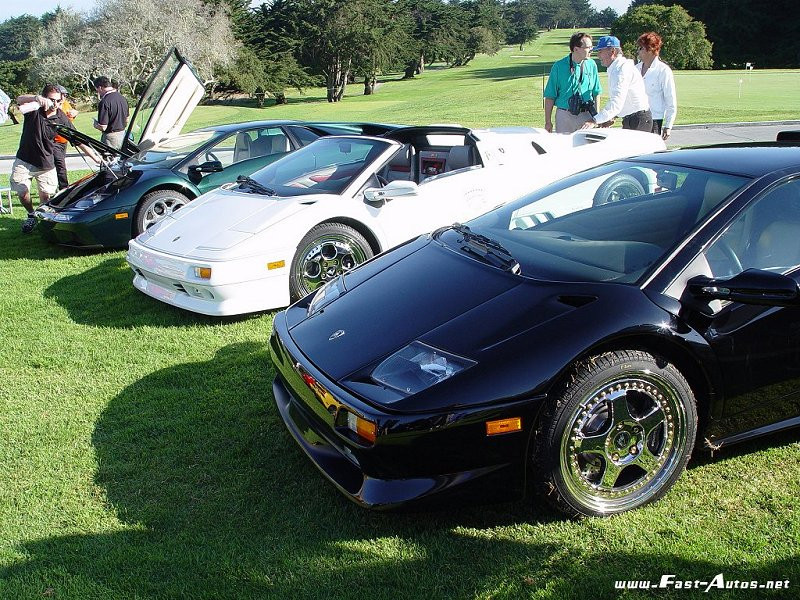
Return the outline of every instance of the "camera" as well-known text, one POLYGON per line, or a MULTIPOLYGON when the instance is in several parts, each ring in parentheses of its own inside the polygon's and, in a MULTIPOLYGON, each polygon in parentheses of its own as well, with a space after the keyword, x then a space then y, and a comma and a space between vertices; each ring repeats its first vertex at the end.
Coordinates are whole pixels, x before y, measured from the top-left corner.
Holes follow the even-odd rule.
POLYGON ((569 99, 569 112, 573 115, 578 116, 581 112, 588 111, 593 118, 597 113, 594 101, 584 101, 581 96, 582 95, 575 93, 569 99))

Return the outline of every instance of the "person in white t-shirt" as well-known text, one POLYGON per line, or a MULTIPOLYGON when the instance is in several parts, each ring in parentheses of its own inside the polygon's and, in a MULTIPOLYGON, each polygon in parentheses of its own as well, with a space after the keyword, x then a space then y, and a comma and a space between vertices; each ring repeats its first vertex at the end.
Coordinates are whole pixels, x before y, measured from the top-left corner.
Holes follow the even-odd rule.
POLYGON ((674 79, 672 71, 668 65, 660 60, 659 55, 663 43, 661 38, 656 32, 646 32, 637 38, 638 54, 640 61, 637 65, 643 77, 653 119, 653 127, 652 132, 660 135, 665 141, 669 138, 671 130, 675 122, 677 113, 677 103, 674 79))
POLYGON ((595 49, 602 65, 607 67, 609 92, 609 100, 591 121, 586 122, 581 129, 586 129, 599 126, 610 126, 616 117, 622 117, 622 128, 651 132, 652 128, 652 118, 648 99, 641 74, 632 60, 623 56, 619 39, 613 36, 601 36, 595 49))

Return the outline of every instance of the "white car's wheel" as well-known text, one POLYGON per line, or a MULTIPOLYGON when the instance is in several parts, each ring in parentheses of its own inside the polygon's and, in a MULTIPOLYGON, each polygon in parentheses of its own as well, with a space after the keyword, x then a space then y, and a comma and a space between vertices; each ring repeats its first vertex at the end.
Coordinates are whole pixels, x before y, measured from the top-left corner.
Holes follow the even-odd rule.
POLYGON ((309 231, 300 243, 292 261, 290 272, 290 292, 293 300, 301 298, 317 289, 332 279, 362 263, 373 256, 373 251, 364 236, 351 227, 337 222, 319 224, 309 231))
POLYGON ((631 174, 623 172, 615 174, 608 179, 599 187, 594 196, 593 201, 594 206, 615 202, 628 198, 643 195, 645 190, 641 182, 631 174))
POLYGON ((697 425, 697 415, 694 395, 687 381, 673 364, 642 351, 624 350, 595 356, 580 363, 548 406, 533 440, 532 473, 545 497, 559 509, 572 515, 603 516, 624 512, 656 500, 669 490, 682 473, 693 449, 697 425))

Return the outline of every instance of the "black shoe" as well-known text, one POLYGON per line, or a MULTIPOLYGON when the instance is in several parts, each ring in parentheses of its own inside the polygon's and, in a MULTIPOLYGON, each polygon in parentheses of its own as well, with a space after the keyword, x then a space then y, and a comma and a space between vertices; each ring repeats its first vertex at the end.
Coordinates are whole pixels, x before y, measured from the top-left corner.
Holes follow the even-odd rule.
POLYGON ((29 216, 22 224, 21 228, 22 232, 28 234, 32 232, 37 223, 37 220, 35 216, 29 216))

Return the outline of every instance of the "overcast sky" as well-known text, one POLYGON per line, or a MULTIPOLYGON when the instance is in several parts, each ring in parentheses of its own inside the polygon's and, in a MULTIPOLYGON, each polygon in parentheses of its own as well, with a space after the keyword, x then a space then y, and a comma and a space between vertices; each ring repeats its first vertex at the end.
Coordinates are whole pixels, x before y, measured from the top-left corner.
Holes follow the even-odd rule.
MULTIPOLYGON (((3 8, 0 12, 0 20, 25 14, 30 14, 37 16, 54 9, 59 5, 63 8, 71 8, 77 11, 86 12, 95 6, 97 0, 33 0, 2 0, 3 8)), ((620 14, 624 13, 630 3, 630 0, 591 0, 591 4, 599 11, 609 6, 613 8, 620 14)), ((254 4, 260 4, 260 0, 254 0, 254 4)))

